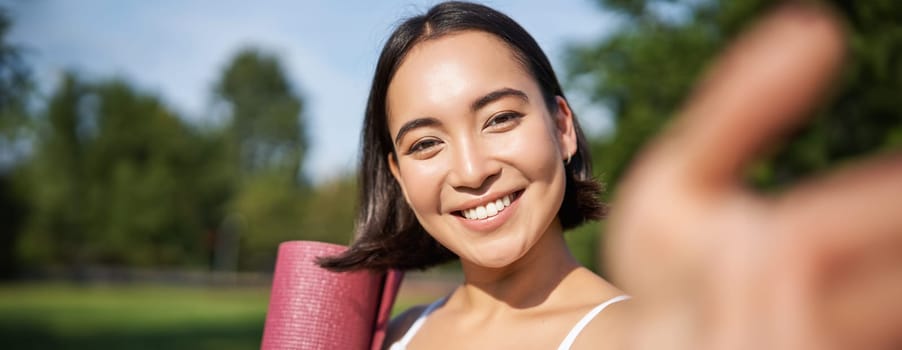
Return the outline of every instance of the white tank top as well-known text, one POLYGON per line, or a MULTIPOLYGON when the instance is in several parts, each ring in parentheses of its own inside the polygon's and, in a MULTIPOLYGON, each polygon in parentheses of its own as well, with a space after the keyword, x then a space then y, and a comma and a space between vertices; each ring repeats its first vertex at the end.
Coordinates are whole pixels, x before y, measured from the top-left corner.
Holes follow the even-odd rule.
MULTIPOLYGON (((611 304, 631 298, 626 295, 619 295, 605 301, 595 307, 586 314, 570 331, 559 346, 557 350, 569 350, 576 338, 588 324, 592 320, 602 311, 611 304)), ((422 326, 429 314, 430 314, 445 303, 448 297, 445 297, 430 304, 419 316, 401 339, 391 345, 390 350, 406 350, 409 343, 422 326)))

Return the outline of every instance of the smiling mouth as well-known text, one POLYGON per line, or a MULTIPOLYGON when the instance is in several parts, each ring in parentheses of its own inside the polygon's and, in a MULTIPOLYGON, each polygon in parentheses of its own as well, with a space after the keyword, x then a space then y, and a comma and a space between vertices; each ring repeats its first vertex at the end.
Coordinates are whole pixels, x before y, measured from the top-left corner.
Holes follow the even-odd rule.
POLYGON ((504 196, 491 202, 473 208, 457 211, 454 213, 468 220, 481 220, 493 217, 497 215, 505 209, 510 206, 513 201, 517 200, 522 193, 522 190, 504 196))

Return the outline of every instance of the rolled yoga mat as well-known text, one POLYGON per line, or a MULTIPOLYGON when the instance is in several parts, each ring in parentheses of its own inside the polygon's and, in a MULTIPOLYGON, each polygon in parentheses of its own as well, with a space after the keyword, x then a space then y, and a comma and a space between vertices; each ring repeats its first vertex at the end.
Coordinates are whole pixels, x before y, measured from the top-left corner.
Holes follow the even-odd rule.
POLYGON ((283 242, 279 247, 268 310, 265 323, 261 349, 268 350, 309 349, 313 350, 338 349, 380 349, 392 306, 403 276, 397 271, 390 271, 386 274, 367 271, 336 273, 321 268, 315 263, 316 257, 334 255, 344 251, 347 247, 328 243, 307 241, 283 242))

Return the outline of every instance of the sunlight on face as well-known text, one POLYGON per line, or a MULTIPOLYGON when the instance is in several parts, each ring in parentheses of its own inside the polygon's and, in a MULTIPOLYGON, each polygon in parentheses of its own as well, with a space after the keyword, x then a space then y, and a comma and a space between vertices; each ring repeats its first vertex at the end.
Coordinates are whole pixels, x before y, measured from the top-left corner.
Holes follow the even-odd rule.
POLYGON ((504 42, 486 32, 466 31, 423 42, 412 49, 399 68, 388 89, 387 103, 390 135, 395 144, 396 161, 390 157, 392 171, 420 223, 435 239, 460 256, 463 262, 494 268, 507 266, 526 255, 544 233, 561 230, 556 215, 562 202, 565 185, 563 159, 576 150, 569 109, 563 99, 558 99, 560 111, 551 116, 538 85, 504 42))

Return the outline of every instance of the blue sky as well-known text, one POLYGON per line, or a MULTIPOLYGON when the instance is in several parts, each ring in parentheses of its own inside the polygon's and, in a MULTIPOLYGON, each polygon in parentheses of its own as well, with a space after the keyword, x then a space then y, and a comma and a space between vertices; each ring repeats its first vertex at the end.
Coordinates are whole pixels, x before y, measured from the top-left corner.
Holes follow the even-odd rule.
MULTIPOLYGON (((200 123, 215 122, 215 110, 211 101, 211 87, 226 63, 241 48, 252 46, 274 53, 278 56, 297 91, 305 98, 308 133, 312 142, 305 170, 317 182, 355 168, 358 138, 368 86, 380 47, 396 23, 402 18, 422 12, 437 1, 301 1, 169 0, 147 1, 99 0, 68 1, 60 0, 0 0, 15 20, 9 40, 27 48, 26 58, 45 94, 52 90, 63 71, 74 70, 88 78, 122 77, 143 90, 159 96, 187 119, 200 123)), ((532 34, 550 57, 559 75, 563 73, 562 54, 567 44, 599 38, 616 27, 617 17, 601 11, 592 0, 537 1, 497 1, 483 2, 510 15, 532 34)), ((604 130, 610 123, 603 110, 590 106, 571 92, 569 97, 584 124, 591 130, 604 130)))

